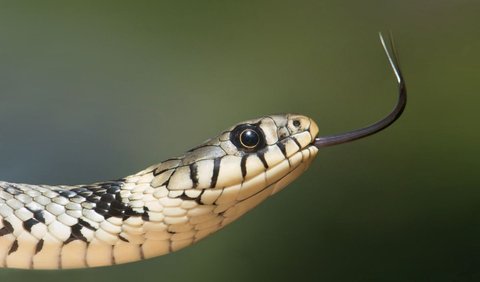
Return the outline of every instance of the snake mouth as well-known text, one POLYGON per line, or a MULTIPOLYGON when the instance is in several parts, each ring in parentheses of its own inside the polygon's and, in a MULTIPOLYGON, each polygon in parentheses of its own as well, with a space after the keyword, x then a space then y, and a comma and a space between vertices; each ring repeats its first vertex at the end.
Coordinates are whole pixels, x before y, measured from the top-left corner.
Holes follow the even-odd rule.
POLYGON ((320 148, 320 146, 318 145, 320 141, 321 138, 320 137, 318 132, 312 139, 312 143, 311 141, 310 146, 314 146, 318 148, 320 148))

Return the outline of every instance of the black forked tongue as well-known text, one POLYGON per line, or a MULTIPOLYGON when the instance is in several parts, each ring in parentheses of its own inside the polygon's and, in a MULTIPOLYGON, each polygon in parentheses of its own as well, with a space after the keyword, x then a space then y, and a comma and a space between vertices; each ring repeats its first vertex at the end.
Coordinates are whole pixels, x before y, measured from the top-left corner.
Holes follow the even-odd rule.
POLYGON ((401 115, 406 105, 407 97, 407 93, 404 79, 399 66, 398 60, 398 56, 395 49, 391 35, 387 44, 380 32, 380 40, 390 64, 393 70, 397 80, 399 93, 397 103, 392 112, 381 120, 375 123, 363 128, 331 136, 319 137, 314 140, 314 145, 319 148, 350 142, 376 133, 386 128, 396 121, 401 115))

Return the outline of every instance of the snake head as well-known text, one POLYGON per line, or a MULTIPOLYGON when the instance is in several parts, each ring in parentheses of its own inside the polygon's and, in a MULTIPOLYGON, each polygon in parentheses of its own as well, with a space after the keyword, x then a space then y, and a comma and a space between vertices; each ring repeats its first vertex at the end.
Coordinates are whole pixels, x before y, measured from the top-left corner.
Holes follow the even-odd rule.
MULTIPOLYGON (((189 151, 182 159, 182 165, 188 165, 195 173, 190 173, 191 183, 185 183, 187 187, 193 186, 198 189, 223 189, 238 190, 239 194, 247 193, 245 187, 251 186, 250 180, 254 178, 259 182, 253 186, 263 189, 285 176, 299 164, 311 161, 317 152, 312 146, 318 131, 318 126, 309 118, 305 116, 290 114, 268 116, 239 123, 226 130, 218 136, 189 151)), ((172 187, 181 184, 173 182, 172 187)))
POLYGON ((182 191, 192 195, 200 193, 197 197, 191 198, 200 204, 233 206, 259 193, 263 195, 273 194, 295 179, 299 174, 305 170, 317 153, 317 149, 313 144, 318 133, 318 127, 314 121, 306 116, 290 114, 268 116, 239 123, 224 131, 219 135, 190 150, 182 156, 168 160, 155 167, 153 171, 155 177, 152 181, 152 187, 159 187, 164 186, 167 191, 182 191))
MULTIPOLYGON (((184 236, 180 243, 173 244, 170 251, 185 247, 230 223, 257 205, 271 195, 279 191, 304 172, 316 155, 318 150, 314 144, 318 131, 317 123, 305 116, 289 114, 267 116, 238 123, 217 136, 190 150, 183 155, 163 162, 126 179, 127 185, 139 186, 147 178, 150 196, 144 198, 150 221, 158 220, 160 224, 153 227, 157 231, 163 228, 171 234, 184 236)), ((159 251, 151 254, 153 256, 166 252, 159 251)), ((149 232, 145 226, 145 232, 149 232)), ((171 240, 177 237, 171 236, 171 240)))
MULTIPOLYGON (((157 167, 154 172, 161 180, 168 190, 188 190, 192 189, 203 190, 207 199, 208 190, 222 194, 214 201, 204 201, 211 203, 238 201, 261 191, 267 188, 287 175, 299 165, 309 163, 313 158, 317 151, 313 143, 318 132, 318 126, 309 118, 301 115, 285 114, 268 116, 239 123, 226 130, 219 135, 190 150, 184 155, 178 158, 168 160, 157 167)), ((202 197, 196 201, 203 202, 202 197)), ((154 181, 155 185, 161 184, 154 181)))

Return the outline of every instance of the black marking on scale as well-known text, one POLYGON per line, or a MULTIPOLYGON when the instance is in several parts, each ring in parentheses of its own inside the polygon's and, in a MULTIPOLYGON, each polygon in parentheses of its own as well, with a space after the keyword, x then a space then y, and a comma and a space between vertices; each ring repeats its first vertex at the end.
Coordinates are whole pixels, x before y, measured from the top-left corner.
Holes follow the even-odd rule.
POLYGON ((193 198, 188 196, 184 191, 179 197, 176 197, 182 200, 189 200, 194 201, 198 199, 198 197, 193 197, 193 198))
POLYGON ((247 159, 249 156, 250 155, 246 154, 244 156, 243 154, 240 165, 241 166, 242 178, 246 178, 245 177, 247 173, 246 163, 247 159))
POLYGON ((9 255, 17 251, 19 246, 18 241, 19 240, 15 240, 10 248, 8 252, 8 256, 9 255))
POLYGON ((261 161, 264 166, 265 169, 268 169, 269 166, 265 158, 265 150, 264 150, 257 152, 257 155, 261 161))
POLYGON ((87 242, 86 245, 85 250, 86 250, 83 254, 83 260, 84 264, 86 267, 90 267, 88 263, 87 257, 89 246, 90 248, 90 242, 87 242))
POLYGON ((57 193, 62 196, 66 198, 71 198, 77 195, 75 192, 68 190, 56 190, 57 193))
POLYGON ((284 144, 280 141, 276 143, 277 146, 281 151, 285 158, 287 158, 287 154, 285 146, 285 144, 284 144))
POLYGON ((84 226, 79 223, 77 223, 71 227, 71 232, 70 237, 64 242, 64 246, 65 245, 75 240, 80 240, 84 242, 87 242, 87 240, 85 236, 81 233, 82 228, 89 228, 85 226, 84 226))
POLYGON ((31 232, 32 227, 36 224, 39 223, 36 219, 32 218, 29 219, 23 222, 23 226, 26 231, 31 232))
POLYGON ((142 220, 147 221, 149 221, 149 212, 148 214, 149 210, 148 207, 144 206, 143 209, 144 211, 142 215, 141 214, 142 220))
POLYGON ((111 253, 110 251, 111 255, 111 265, 116 265, 116 262, 114 254, 114 245, 112 245, 111 248, 111 253))
POLYGON ((291 138, 294 142, 299 148, 300 150, 302 148, 301 144, 299 142, 295 137, 291 137, 291 138))
POLYGON ((216 185, 218 178, 220 167, 221 157, 217 158, 215 158, 214 161, 213 174, 211 180, 210 188, 214 188, 216 185))
POLYGON ((203 189, 199 195, 195 200, 195 202, 199 205, 204 205, 204 204, 201 200, 201 198, 203 194, 205 191, 205 189, 203 189))
POLYGON ((2 223, 4 227, 0 229, 0 236, 3 236, 8 234, 13 233, 14 230, 12 225, 11 224, 11 223, 4 219, 2 219, 2 223))
POLYGON ((197 187, 199 183, 198 172, 198 168, 196 163, 193 163, 189 165, 190 171, 190 177, 192 181, 193 185, 192 189, 197 187))
POLYGON ((123 236, 119 234, 118 237, 120 240, 125 242, 129 243, 129 240, 124 237, 123 236))
POLYGON ((81 218, 80 219, 79 217, 78 221, 77 225, 78 224, 93 231, 96 231, 96 229, 89 223, 81 218))
POLYGON ((44 241, 45 240, 41 239, 37 242, 35 249, 35 254, 37 254, 43 249, 44 243, 44 241))
POLYGON ((122 219, 125 220, 126 220, 132 216, 141 216, 144 220, 148 221, 148 208, 144 207, 142 212, 138 212, 134 210, 133 209, 133 208, 124 204, 126 208, 124 210, 122 219))
POLYGON ((38 221, 42 223, 45 223, 45 220, 44 215, 42 210, 38 210, 33 212, 34 218, 38 221))

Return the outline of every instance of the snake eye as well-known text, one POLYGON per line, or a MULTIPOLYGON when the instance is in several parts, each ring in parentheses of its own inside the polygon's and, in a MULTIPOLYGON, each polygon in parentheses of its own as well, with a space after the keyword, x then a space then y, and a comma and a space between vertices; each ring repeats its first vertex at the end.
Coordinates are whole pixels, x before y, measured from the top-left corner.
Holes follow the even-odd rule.
POLYGON ((262 130, 258 126, 249 124, 242 124, 233 129, 230 134, 230 139, 233 144, 238 148, 244 151, 248 151, 257 150, 265 147, 265 138, 262 130))
POLYGON ((240 134, 239 138, 241 145, 242 145, 246 148, 250 149, 254 148, 259 144, 260 140, 258 133, 251 129, 244 129, 240 134))

